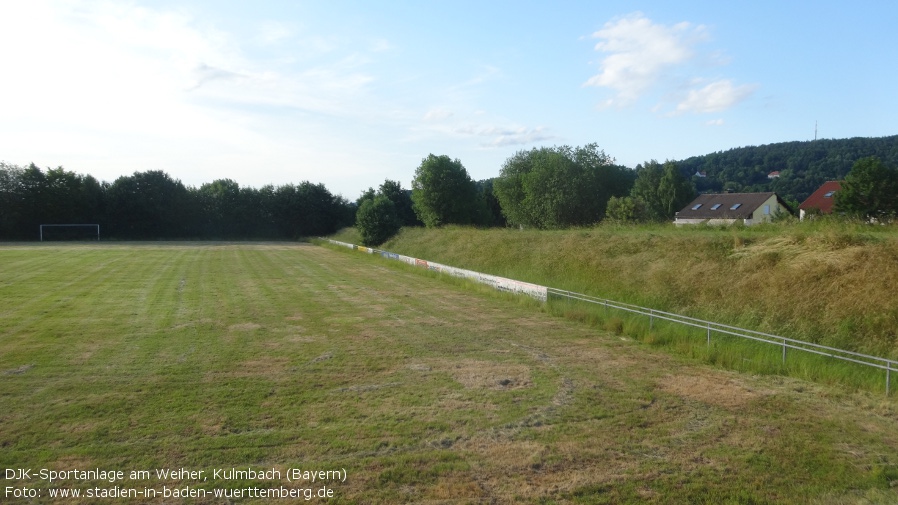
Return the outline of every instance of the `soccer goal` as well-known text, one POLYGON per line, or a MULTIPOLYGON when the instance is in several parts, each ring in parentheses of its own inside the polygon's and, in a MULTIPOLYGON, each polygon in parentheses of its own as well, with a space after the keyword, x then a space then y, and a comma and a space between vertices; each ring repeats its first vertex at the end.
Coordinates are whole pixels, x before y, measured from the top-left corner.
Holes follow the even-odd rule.
POLYGON ((40 241, 51 240, 83 240, 87 239, 100 241, 100 228, 99 224, 40 224, 40 241))

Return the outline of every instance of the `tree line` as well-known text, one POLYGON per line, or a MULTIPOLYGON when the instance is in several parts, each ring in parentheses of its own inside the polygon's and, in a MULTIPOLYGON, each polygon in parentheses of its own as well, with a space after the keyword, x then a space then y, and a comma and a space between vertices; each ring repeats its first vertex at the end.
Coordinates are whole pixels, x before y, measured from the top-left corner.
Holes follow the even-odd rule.
MULTIPOLYGON (((653 160, 640 164, 634 170, 614 164, 614 160, 595 144, 579 147, 545 147, 519 151, 505 161, 498 177, 475 184, 459 159, 430 154, 416 169, 411 191, 403 190, 397 182, 388 180, 376 191, 370 187, 358 201, 357 225, 364 245, 380 245, 404 226, 423 224, 429 228, 450 224, 491 226, 502 225, 551 229, 591 225, 607 219, 617 222, 669 222, 677 212, 694 199, 698 192, 694 178, 687 177, 679 163, 669 160, 663 163, 653 160)), ((883 221, 893 221, 898 215, 898 171, 874 156, 858 159, 844 177, 843 190, 836 195, 836 212, 846 216, 883 221)))
MULTIPOLYGON (((101 182, 91 176, 74 173, 61 167, 44 170, 32 164, 26 167, 0 163, 0 239, 36 240, 40 224, 100 224, 102 236, 120 239, 290 239, 331 233, 354 222, 355 207, 344 198, 332 194, 321 184, 306 182, 277 186, 267 185, 260 188, 240 187, 234 180, 222 179, 196 187, 187 186, 162 171, 147 171, 119 177, 113 183, 101 182)), ((76 230, 53 230, 55 234, 76 237, 76 230)))
POLYGON ((826 181, 845 179, 855 163, 863 158, 875 156, 888 166, 898 166, 898 136, 874 138, 859 137, 844 139, 824 139, 800 142, 786 142, 757 146, 741 147, 675 161, 682 175, 691 179, 700 193, 730 191, 738 192, 775 192, 796 207, 826 181), (775 170, 780 176, 769 180, 768 175, 775 170), (704 177, 694 175, 702 172, 706 173, 704 177))
MULTIPOLYGON (((737 167, 728 166, 701 178, 689 174, 696 167, 709 168, 708 162, 732 156, 756 156, 766 147, 770 163, 778 149, 770 146, 716 153, 697 166, 694 158, 682 162, 649 160, 633 169, 621 166, 595 144, 575 147, 567 146, 543 147, 518 151, 504 162, 497 177, 474 182, 460 160, 430 153, 416 168, 411 189, 404 189, 397 181, 387 180, 377 189, 369 188, 353 203, 331 193, 321 184, 306 183, 244 188, 228 178, 190 188, 161 171, 136 172, 109 183, 59 168, 43 170, 32 164, 26 168, 0 162, 0 239, 35 239, 41 223, 100 223, 105 236, 124 239, 192 238, 201 239, 287 239, 330 234, 342 227, 356 224, 366 245, 380 245, 403 226, 437 227, 452 224, 482 226, 506 226, 550 229, 591 225, 607 219, 623 222, 667 221, 699 192, 715 191, 715 184, 737 167)), ((877 146, 894 145, 894 159, 862 158, 853 162, 857 173, 824 179, 845 179, 846 187, 838 198, 838 212, 882 220, 898 214, 898 182, 892 183, 898 156, 898 137, 866 140, 877 146)), ((838 146, 851 146, 855 155, 867 152, 869 142, 849 138, 838 146)), ((776 191, 779 180, 763 185, 739 186, 742 191, 776 191)), ((731 180, 718 189, 736 189, 731 180)))
POLYGON ((357 227, 365 245, 380 245, 403 226, 419 224, 429 227, 437 227, 449 224, 489 226, 507 226, 550 229, 592 225, 607 218, 629 221, 667 220, 696 194, 692 183, 681 175, 675 164, 669 162, 663 166, 652 160, 634 170, 614 164, 614 159, 593 143, 580 147, 563 146, 535 148, 517 152, 505 161, 497 178, 474 182, 460 160, 443 155, 428 155, 417 168, 410 191, 402 190, 398 183, 388 180, 376 191, 370 187, 358 201, 357 227), (628 205, 635 207, 629 212, 621 210, 628 205))

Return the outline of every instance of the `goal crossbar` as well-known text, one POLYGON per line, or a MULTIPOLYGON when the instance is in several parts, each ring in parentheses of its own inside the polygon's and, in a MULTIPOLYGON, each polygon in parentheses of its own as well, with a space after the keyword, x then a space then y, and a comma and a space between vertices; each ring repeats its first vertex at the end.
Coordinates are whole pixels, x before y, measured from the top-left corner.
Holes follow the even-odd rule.
POLYGON ((43 241, 43 235, 44 227, 96 227, 96 238, 98 242, 100 239, 100 224, 39 224, 40 230, 40 241, 43 241))

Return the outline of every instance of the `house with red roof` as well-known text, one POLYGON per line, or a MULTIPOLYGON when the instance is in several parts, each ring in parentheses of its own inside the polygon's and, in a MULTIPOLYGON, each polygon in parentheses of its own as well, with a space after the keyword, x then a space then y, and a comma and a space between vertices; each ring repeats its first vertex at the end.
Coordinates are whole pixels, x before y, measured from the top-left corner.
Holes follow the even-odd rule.
POLYGON ((804 201, 799 206, 799 216, 800 220, 804 220, 806 215, 811 214, 831 214, 833 210, 835 199, 835 195, 841 188, 841 181, 827 181, 804 201))

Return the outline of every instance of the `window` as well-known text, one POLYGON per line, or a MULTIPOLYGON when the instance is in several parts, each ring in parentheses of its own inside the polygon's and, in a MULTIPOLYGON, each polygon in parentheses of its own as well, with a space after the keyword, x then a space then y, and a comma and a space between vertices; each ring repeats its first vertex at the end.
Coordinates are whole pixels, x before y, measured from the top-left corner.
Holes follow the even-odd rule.
POLYGON ((722 204, 718 204, 720 203, 713 205, 710 210, 716 210, 721 207, 722 204))
POLYGON ((763 212, 765 215, 769 215, 770 213, 770 205, 764 205, 764 208, 763 212))
POLYGON ((834 194, 837 191, 829 191, 822 197, 825 198, 831 198, 834 194))
POLYGON ((692 208, 692 210, 698 210, 703 204, 700 203, 695 205, 692 208))
POLYGON ((736 203, 730 207, 730 210, 735 210, 739 208, 743 204, 739 203, 736 203))

